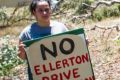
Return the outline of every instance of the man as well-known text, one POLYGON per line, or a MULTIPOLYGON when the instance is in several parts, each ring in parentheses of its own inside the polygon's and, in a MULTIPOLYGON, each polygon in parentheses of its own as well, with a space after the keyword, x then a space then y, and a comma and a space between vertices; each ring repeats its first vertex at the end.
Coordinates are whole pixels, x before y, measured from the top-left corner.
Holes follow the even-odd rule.
MULTIPOLYGON (((37 22, 34 22, 26 27, 21 33, 19 37, 20 38, 19 41, 19 52, 18 56, 23 59, 27 59, 25 49, 24 51, 24 46, 23 41, 31 40, 42 37, 55 34, 61 33, 67 31, 67 29, 65 25, 61 23, 56 21, 52 21, 50 17, 51 15, 51 4, 49 0, 48 1, 46 0, 33 0, 30 5, 30 10, 31 14, 35 17, 36 21, 37 22)), ((32 78, 32 74, 28 63, 28 68, 29 80, 33 80, 32 78)))

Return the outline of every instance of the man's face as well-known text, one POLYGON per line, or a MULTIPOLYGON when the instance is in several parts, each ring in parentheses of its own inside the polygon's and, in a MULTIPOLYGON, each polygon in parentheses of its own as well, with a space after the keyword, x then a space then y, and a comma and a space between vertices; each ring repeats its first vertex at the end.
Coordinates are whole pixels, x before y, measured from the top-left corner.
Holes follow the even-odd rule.
POLYGON ((51 11, 49 4, 45 1, 41 1, 43 2, 38 2, 37 6, 34 12, 34 15, 38 21, 39 22, 43 22, 44 23, 50 21, 50 17, 51 11))

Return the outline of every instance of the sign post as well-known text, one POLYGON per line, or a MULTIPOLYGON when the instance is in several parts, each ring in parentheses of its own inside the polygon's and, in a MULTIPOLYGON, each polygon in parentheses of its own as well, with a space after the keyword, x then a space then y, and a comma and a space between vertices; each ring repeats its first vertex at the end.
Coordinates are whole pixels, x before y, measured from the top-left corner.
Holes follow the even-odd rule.
POLYGON ((81 27, 81 29, 74 30, 59 34, 50 36, 35 40, 26 42, 25 43, 29 48, 27 52, 27 55, 31 70, 32 70, 33 80, 95 80, 93 72, 91 63, 88 49, 86 44, 84 31, 81 27))

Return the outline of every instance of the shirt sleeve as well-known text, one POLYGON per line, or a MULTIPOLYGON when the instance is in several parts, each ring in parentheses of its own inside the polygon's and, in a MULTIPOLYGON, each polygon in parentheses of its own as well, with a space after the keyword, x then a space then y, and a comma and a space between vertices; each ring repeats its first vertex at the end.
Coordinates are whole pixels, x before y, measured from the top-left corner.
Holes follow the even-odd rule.
POLYGON ((68 28, 63 24, 62 23, 63 27, 63 32, 69 31, 68 30, 68 28))
POLYGON ((30 39, 30 35, 27 27, 20 33, 19 38, 20 40, 25 41, 30 39))
POLYGON ((62 33, 68 31, 67 27, 62 23, 60 22, 54 21, 52 25, 51 35, 52 33, 53 35, 56 34, 62 33))
POLYGON ((19 34, 19 39, 23 41, 27 40, 27 39, 24 32, 21 32, 20 36, 19 34))

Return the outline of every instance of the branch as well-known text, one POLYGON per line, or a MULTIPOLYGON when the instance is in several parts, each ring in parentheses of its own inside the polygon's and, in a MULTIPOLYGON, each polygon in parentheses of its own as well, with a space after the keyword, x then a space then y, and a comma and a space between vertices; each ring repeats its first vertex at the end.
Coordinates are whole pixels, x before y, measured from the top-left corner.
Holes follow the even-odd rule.
MULTIPOLYGON (((118 33, 120 31, 119 26, 119 24, 116 24, 116 25, 109 27, 107 27, 107 28, 96 25, 92 28, 91 27, 90 32, 92 30, 96 30, 98 28, 103 30, 101 37, 102 36, 101 40, 102 38, 102 41, 104 36, 105 38, 105 35, 106 31, 110 30, 110 31, 106 37, 105 42, 106 44, 109 38, 112 33, 113 29, 117 29, 116 30, 118 33)), ((117 36, 114 40, 118 39, 120 36, 117 36)))
POLYGON ((18 6, 16 7, 15 8, 8 20, 9 21, 13 18, 15 14, 20 7, 18 6))
POLYGON ((96 30, 96 28, 102 29, 106 30, 115 28, 117 32, 118 31, 119 33, 120 29, 119 31, 119 25, 117 23, 116 25, 109 27, 105 28, 107 27, 103 27, 96 25, 92 28, 89 30, 96 30))
POLYGON ((88 6, 91 7, 93 11, 100 5, 102 5, 102 4, 107 6, 111 6, 117 3, 120 3, 120 1, 119 0, 116 0, 112 1, 100 1, 94 6, 88 6))
POLYGON ((6 28, 11 26, 16 23, 24 20, 25 21, 31 21, 36 19, 30 18, 22 18, 20 19, 19 19, 15 21, 10 24, 2 25, 0 25, 0 29, 6 28))
POLYGON ((81 18, 81 19, 85 20, 92 16, 93 16, 93 12, 101 5, 112 6, 113 4, 120 3, 120 1, 119 0, 116 0, 112 1, 100 1, 95 4, 95 6, 89 5, 85 3, 83 3, 81 4, 89 8, 88 13, 83 15, 77 16, 73 16, 73 18, 71 20, 74 22, 77 18, 81 18))

